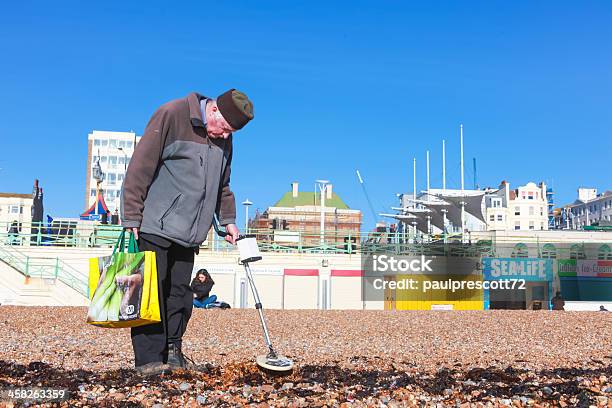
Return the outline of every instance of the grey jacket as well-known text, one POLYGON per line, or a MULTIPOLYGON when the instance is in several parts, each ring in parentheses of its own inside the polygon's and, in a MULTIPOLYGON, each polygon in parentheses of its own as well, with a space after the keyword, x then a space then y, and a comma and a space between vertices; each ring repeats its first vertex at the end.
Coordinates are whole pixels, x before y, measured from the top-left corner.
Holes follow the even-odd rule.
POLYGON ((197 247, 205 240, 212 223, 213 213, 217 213, 222 225, 235 223, 235 198, 229 187, 232 155, 232 135, 227 139, 210 139, 203 124, 199 101, 205 97, 193 92, 186 97, 166 103, 155 112, 134 152, 127 171, 121 194, 121 218, 123 227, 140 227, 141 232, 157 235, 186 247, 197 247))

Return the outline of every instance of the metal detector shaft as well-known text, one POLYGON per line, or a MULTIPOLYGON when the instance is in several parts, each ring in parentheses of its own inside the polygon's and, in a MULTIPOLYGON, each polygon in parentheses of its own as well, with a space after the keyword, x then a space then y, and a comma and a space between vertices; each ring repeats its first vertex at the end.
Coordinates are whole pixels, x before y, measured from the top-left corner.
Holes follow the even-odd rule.
POLYGON ((248 262, 244 262, 244 265, 247 276, 255 302, 255 306, 258 311, 260 320, 264 334, 266 344, 268 347, 272 358, 277 356, 274 350, 270 339, 268 330, 267 326, 263 312, 263 309, 255 283, 252 274, 250 267, 248 262))
MULTIPOLYGON (((250 267, 248 262, 243 262, 249 283, 254 299, 256 303, 255 306, 258 311, 260 320, 264 334, 266 344, 269 350, 269 357, 278 358, 274 350, 270 339, 268 330, 263 312, 263 308, 255 284, 250 267)), ((224 237, 228 235, 228 233, 220 228, 220 224, 215 213, 213 219, 213 225, 215 230, 219 236, 224 237)))

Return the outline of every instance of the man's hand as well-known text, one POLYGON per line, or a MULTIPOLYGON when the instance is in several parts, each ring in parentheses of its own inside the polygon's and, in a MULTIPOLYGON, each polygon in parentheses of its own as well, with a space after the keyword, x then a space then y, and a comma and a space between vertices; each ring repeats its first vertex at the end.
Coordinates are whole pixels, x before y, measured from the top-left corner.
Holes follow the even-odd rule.
POLYGON ((240 233, 238 227, 234 224, 229 224, 227 225, 226 226, 226 231, 228 234, 225 238, 226 241, 232 244, 235 244, 237 239, 239 238, 240 233))
POLYGON ((139 238, 139 228, 134 227, 134 228, 129 229, 133 232, 134 236, 134 237, 137 241, 139 238))

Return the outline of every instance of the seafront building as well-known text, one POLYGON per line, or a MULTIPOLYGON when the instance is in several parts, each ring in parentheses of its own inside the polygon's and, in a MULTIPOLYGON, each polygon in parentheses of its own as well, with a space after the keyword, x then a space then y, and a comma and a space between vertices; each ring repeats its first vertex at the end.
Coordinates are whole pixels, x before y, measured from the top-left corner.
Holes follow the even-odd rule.
POLYGON ((10 226, 16 226, 20 232, 23 225, 30 225, 32 218, 32 214, 33 198, 32 194, 14 193, 0 192, 0 225, 2 229, 12 228, 10 226))
POLYGON ((556 209, 554 215, 554 228, 559 229, 572 229, 576 230, 594 226, 603 227, 612 227, 612 190, 608 190, 602 193, 598 194, 597 189, 580 187, 577 192, 578 196, 577 200, 572 203, 556 209))
POLYGON ((128 164, 134 151, 135 146, 141 138, 133 132, 122 132, 93 130, 88 136, 88 145, 86 171, 85 200, 84 209, 90 208, 97 199, 96 182, 94 178, 94 167, 98 161, 105 177, 99 185, 105 202, 111 214, 120 209, 120 193, 123 180, 125 176, 128 164))
POLYGON ((304 191, 299 191, 299 184, 295 181, 291 186, 291 191, 286 192, 275 204, 267 208, 263 213, 255 215, 254 219, 249 222, 249 228, 256 230, 267 230, 268 234, 259 234, 258 239, 281 244, 291 245, 297 243, 308 246, 318 246, 321 241, 321 221, 323 213, 323 224, 325 231, 325 242, 330 245, 346 245, 345 239, 351 238, 353 246, 357 243, 360 232, 362 220, 362 214, 360 210, 352 209, 334 192, 332 184, 327 184, 324 191, 325 199, 323 208, 321 193, 304 191))
POLYGON ((509 183, 502 181, 498 190, 489 194, 485 203, 487 210, 487 215, 486 220, 487 226, 487 230, 491 231, 500 230, 504 231, 513 230, 548 230, 548 209, 547 190, 546 185, 542 182, 538 185, 532 182, 526 184, 515 189, 511 189, 509 183))
POLYGON ((400 194, 400 207, 392 207, 396 214, 380 214, 399 221, 399 231, 406 231, 412 236, 430 237, 445 234, 453 234, 483 231, 509 231, 548 230, 548 212, 547 189, 543 182, 538 185, 532 182, 511 190, 509 182, 503 181, 497 189, 474 190, 446 189, 430 189, 419 194, 414 198, 414 194, 400 194))

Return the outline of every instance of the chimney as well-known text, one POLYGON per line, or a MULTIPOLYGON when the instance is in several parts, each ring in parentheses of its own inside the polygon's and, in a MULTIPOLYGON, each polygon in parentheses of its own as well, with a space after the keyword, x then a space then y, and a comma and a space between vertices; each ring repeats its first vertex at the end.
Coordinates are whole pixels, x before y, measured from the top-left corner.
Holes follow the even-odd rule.
POLYGON ((332 198, 332 184, 327 184, 326 189, 326 199, 331 200, 332 198))
POLYGON ((297 198, 298 196, 298 182, 293 182, 292 184, 291 182, 292 190, 292 196, 293 198, 297 198))

